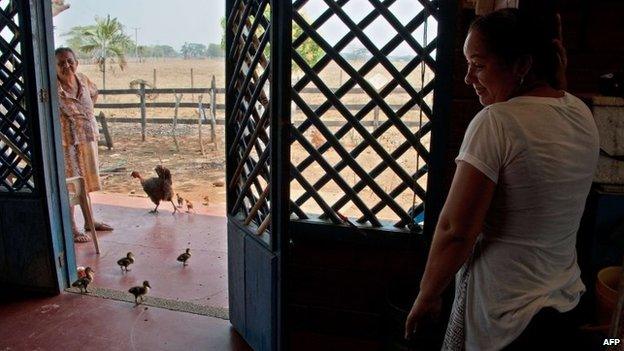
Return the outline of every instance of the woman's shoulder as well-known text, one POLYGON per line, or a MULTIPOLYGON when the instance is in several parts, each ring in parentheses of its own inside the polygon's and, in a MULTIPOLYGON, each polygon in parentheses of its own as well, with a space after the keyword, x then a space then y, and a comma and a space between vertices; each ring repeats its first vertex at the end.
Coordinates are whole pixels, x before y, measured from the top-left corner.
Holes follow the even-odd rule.
POLYGON ((76 76, 82 83, 87 85, 91 87, 93 87, 97 89, 97 87, 84 73, 78 72, 77 71, 76 76))
POLYGON ((76 73, 76 75, 81 83, 89 92, 89 95, 93 98, 91 99, 96 99, 98 94, 98 89, 95 83, 92 82, 87 76, 82 73, 76 73))
POLYGON ((503 103, 495 103, 490 105, 486 106, 478 112, 475 116, 474 120, 486 121, 490 121, 494 122, 500 120, 503 116, 507 114, 514 109, 503 103))

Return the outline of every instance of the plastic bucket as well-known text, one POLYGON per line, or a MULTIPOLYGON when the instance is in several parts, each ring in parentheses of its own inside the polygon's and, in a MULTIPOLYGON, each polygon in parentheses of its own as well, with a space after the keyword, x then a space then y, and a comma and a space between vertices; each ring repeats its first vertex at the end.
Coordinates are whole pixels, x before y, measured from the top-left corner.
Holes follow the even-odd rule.
POLYGON ((599 271, 596 283, 596 297, 597 301, 596 308, 596 317, 600 325, 607 325, 611 323, 612 315, 616 305, 617 295, 622 269, 620 266, 611 266, 603 269, 599 271))

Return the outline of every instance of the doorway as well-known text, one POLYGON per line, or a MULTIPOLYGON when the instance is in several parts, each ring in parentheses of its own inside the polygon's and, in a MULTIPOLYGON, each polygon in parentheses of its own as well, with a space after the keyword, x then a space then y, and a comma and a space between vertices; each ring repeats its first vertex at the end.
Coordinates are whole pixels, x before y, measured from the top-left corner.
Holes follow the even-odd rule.
MULTIPOLYGON (((151 287, 146 304, 224 318, 228 318, 227 249, 225 211, 224 101, 223 88, 225 77, 222 31, 224 4, 215 4, 209 12, 203 1, 197 0, 172 14, 166 1, 108 2, 87 1, 75 2, 54 16, 55 47, 71 47, 79 62, 77 70, 98 86, 99 92, 94 108, 100 132, 98 155, 101 189, 90 194, 94 220, 112 227, 114 231, 96 231, 101 253, 96 255, 93 243, 75 243, 74 247, 76 270, 90 267, 96 272, 92 295, 134 301, 128 289, 147 280, 151 287), (154 169, 161 164, 172 173, 173 204, 163 198, 156 213, 148 213, 156 206, 149 198, 157 189, 145 190, 142 181, 130 175, 136 171, 145 180, 157 176, 154 169), (134 260, 126 273, 118 263, 131 252, 134 260), (186 266, 176 259, 189 248, 191 256, 186 266)), ((76 226, 81 232, 85 224, 81 213, 76 211, 76 226)))

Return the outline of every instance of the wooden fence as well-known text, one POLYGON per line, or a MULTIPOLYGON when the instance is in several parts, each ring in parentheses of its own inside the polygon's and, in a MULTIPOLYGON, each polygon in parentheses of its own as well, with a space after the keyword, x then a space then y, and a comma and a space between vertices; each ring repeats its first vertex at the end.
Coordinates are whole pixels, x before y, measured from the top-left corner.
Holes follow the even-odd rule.
MULTIPOLYGON (((217 88, 213 75, 210 88, 173 88, 147 89, 145 83, 141 83, 138 89, 116 89, 100 90, 99 95, 138 95, 139 102, 133 103, 106 103, 100 102, 95 104, 95 108, 106 110, 111 109, 119 109, 138 108, 140 112, 140 117, 142 140, 145 140, 146 123, 167 124, 172 124, 172 117, 147 117, 147 108, 192 108, 199 109, 199 114, 205 113, 203 109, 210 109, 210 118, 201 118, 197 121, 193 119, 178 119, 177 124, 193 124, 197 123, 206 124, 224 125, 225 119, 217 117, 217 110, 225 111, 225 104, 216 104, 217 96, 226 92, 226 88, 217 88), (148 102, 148 96, 154 94, 208 94, 210 98, 210 103, 194 102, 148 102)), ((138 118, 126 117, 106 117, 107 122, 130 123, 136 123, 138 118)), ((373 110, 373 121, 362 121, 362 125, 377 127, 379 123, 379 106, 373 110)), ((297 94, 321 94, 320 90, 316 88, 304 88, 297 94)), ((367 104, 343 104, 348 110, 361 110, 367 104)), ((327 127, 343 126, 345 122, 339 120, 333 121, 323 121, 327 127)), ((350 90, 348 94, 366 94, 362 88, 355 88, 350 90)), ((403 121, 408 126, 418 126, 419 121, 403 121)), ((403 107, 403 104, 387 104, 394 110, 403 107)), ((397 88, 392 93, 406 93, 402 88, 397 88)), ((322 105, 309 104, 309 108, 316 109, 322 105)), ((418 110, 417 104, 411 110, 418 110)))

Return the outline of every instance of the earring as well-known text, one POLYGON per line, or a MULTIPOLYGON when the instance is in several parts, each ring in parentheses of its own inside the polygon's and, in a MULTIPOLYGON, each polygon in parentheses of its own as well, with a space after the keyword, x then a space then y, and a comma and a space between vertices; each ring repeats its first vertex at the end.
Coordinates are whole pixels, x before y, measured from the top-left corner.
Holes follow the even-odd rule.
POLYGON ((522 76, 520 77, 519 86, 522 86, 524 81, 524 76, 522 76))

